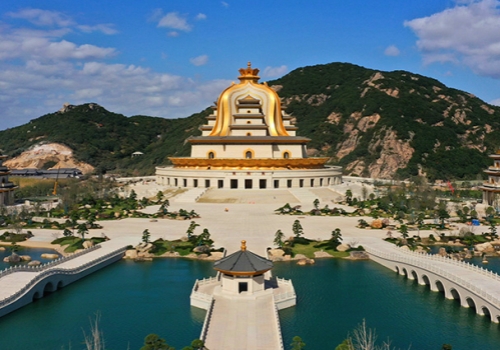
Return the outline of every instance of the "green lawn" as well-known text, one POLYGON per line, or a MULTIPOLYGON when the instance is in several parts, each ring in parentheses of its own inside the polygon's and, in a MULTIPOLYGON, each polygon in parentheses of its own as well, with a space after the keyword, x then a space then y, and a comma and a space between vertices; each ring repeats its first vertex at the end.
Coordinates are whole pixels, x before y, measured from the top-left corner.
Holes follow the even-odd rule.
POLYGON ((347 252, 339 252, 332 249, 318 248, 314 246, 322 243, 326 243, 328 241, 324 241, 318 242, 314 241, 307 244, 302 244, 296 243, 292 249, 293 255, 302 254, 309 258, 314 258, 314 252, 323 250, 324 251, 336 258, 342 258, 351 255, 347 252))

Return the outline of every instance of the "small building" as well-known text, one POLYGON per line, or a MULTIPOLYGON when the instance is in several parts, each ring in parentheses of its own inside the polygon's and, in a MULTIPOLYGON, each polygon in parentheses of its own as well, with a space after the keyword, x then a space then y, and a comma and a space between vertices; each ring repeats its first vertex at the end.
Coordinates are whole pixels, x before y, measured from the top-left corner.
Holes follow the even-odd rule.
POLYGON ((132 158, 139 156, 145 155, 143 154, 145 153, 138 151, 132 153, 132 158))
POLYGON ((488 156, 494 160, 494 164, 484 171, 488 176, 488 180, 482 184, 479 188, 483 191, 483 203, 484 203, 490 206, 493 206, 498 210, 500 206, 499 200, 500 186, 500 149, 494 154, 488 156))
POLYGON ((3 206, 12 205, 14 202, 14 190, 18 187, 14 183, 10 182, 9 179, 10 172, 7 167, 3 165, 3 161, 8 157, 4 155, 0 155, 0 207, 3 206))

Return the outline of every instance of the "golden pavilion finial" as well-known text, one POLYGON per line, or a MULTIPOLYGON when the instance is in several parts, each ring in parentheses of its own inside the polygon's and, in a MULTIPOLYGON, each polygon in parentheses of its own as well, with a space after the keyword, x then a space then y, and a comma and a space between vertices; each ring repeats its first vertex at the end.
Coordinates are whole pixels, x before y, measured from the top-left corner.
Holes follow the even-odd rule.
POLYGON ((241 80, 252 80, 256 81, 261 78, 258 76, 259 70, 260 69, 252 69, 250 60, 247 64, 247 68, 241 68, 239 71, 241 76, 237 77, 241 80))
POLYGON ((241 251, 246 251, 246 240, 242 240, 241 243, 241 251))

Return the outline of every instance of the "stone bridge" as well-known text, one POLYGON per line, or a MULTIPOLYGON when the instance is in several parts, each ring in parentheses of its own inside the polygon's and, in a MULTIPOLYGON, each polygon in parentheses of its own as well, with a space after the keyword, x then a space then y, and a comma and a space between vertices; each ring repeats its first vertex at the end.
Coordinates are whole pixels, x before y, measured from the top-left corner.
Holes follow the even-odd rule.
POLYGON ((53 292, 118 260, 121 259, 128 244, 119 240, 112 240, 95 246, 72 255, 58 259, 43 265, 35 267, 21 266, 11 267, 0 272, 0 317, 5 315, 44 296, 47 293, 53 292))
POLYGON ((485 269, 468 263, 439 256, 412 252, 379 240, 380 241, 369 241, 361 243, 369 254, 372 260, 412 280, 416 280, 421 285, 428 285, 432 291, 443 292, 446 299, 457 299, 463 307, 474 307, 477 314, 487 316, 495 323, 500 323, 500 275, 485 269))

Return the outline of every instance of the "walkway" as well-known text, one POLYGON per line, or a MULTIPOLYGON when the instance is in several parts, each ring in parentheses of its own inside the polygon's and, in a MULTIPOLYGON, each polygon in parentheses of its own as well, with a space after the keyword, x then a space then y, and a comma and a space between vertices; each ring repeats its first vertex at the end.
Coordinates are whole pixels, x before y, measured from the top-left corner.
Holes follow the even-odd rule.
POLYGON ((118 260, 122 257, 126 247, 132 241, 121 239, 114 239, 70 256, 58 259, 43 265, 37 267, 19 266, 0 272, 0 317, 32 302, 35 299, 41 298, 47 292, 53 292, 89 274, 118 260))
POLYGON ((432 291, 443 291, 447 299, 458 299, 463 307, 474 307, 479 315, 488 315, 492 322, 500 323, 500 275, 468 263, 433 255, 417 253, 402 249, 381 240, 365 237, 360 239, 360 243, 368 252, 372 260, 399 273, 417 281, 422 285, 428 285, 432 291))

